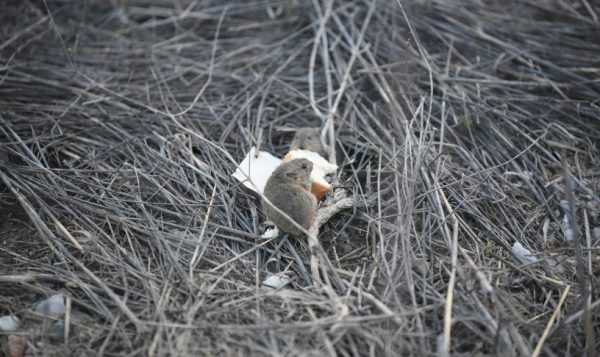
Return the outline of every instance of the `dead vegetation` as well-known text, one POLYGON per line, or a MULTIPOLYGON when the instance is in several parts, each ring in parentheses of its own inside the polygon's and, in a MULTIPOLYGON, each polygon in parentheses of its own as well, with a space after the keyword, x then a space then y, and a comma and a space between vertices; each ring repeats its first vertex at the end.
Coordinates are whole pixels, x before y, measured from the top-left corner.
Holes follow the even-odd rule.
POLYGON ((577 356, 598 350, 600 253, 600 56, 600 7, 593 1, 401 1, 169 1, 165 0, 87 1, 7 1, 0 12, 0 198, 3 204, 0 235, 0 315, 17 314, 29 336, 29 351, 37 356, 65 352, 75 355, 398 355, 467 354, 577 356), (263 218, 258 197, 230 177, 236 165, 254 145, 282 157, 292 136, 286 129, 307 125, 334 128, 341 181, 358 202, 322 227, 319 238, 330 264, 325 284, 312 284, 308 243, 282 238, 260 240, 263 218), (51 343, 32 305, 55 292, 67 293, 80 317, 72 319, 67 344, 51 343), (278 291, 259 287, 268 273, 289 272, 293 283, 278 291), (534 263, 512 252, 517 241, 537 257, 534 263), (371 208, 359 203, 372 197, 377 201, 371 208))

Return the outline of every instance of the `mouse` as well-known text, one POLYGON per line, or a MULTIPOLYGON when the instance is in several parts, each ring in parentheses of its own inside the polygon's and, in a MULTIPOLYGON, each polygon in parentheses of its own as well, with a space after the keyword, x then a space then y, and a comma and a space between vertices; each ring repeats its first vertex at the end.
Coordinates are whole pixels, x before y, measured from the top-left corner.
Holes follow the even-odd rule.
MULTIPOLYGON (((312 183, 310 177, 313 167, 313 163, 306 159, 294 159, 278 166, 271 175, 267 181, 264 191, 264 196, 276 207, 285 213, 292 219, 307 231, 316 220, 317 201, 315 197, 311 192, 312 183)), ((262 206, 267 218, 271 221, 282 231, 296 237, 304 237, 305 233, 294 225, 290 220, 273 208, 273 206, 263 199, 262 206)))
POLYGON ((297 129, 294 137, 290 146, 290 150, 307 150, 312 151, 317 153, 321 156, 325 158, 327 157, 327 152, 320 138, 321 134, 321 128, 313 128, 307 127, 297 129))

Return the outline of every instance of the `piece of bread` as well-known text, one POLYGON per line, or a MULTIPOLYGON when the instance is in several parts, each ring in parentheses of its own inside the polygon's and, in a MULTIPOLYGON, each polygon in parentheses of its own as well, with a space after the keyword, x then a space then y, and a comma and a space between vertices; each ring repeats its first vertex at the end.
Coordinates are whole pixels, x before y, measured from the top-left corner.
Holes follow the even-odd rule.
POLYGON ((284 163, 294 159, 304 158, 307 159, 313 163, 313 169, 311 175, 312 186, 311 191, 316 198, 320 201, 332 190, 332 186, 326 181, 325 176, 329 174, 335 173, 337 169, 337 165, 332 164, 315 152, 306 150, 293 150, 286 154, 282 160, 283 164, 284 163))

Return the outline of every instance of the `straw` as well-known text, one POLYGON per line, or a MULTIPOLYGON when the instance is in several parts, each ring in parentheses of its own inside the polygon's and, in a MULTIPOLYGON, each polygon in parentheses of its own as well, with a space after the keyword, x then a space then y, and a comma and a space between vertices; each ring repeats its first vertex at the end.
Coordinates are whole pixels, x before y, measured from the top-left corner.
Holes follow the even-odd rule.
POLYGON ((600 143, 598 5, 591 1, 471 1, 296 0, 204 1, 133 0, 128 2, 51 0, 3 3, 0 19, 0 316, 15 313, 28 333, 32 354, 127 355, 532 355, 579 356, 598 349, 598 261, 600 216, 600 143), (260 238, 266 227, 259 197, 230 175, 253 146, 281 157, 287 153, 295 127, 322 127, 322 137, 340 168, 335 184, 350 197, 316 230, 318 240, 260 238), (71 303, 66 343, 50 343, 39 317, 32 312, 36 303, 58 292, 68 295, 71 303), (264 278, 285 271, 292 281, 281 289, 261 289, 264 278), (538 260, 524 263, 511 249, 517 241, 538 260), (586 241, 569 242, 566 236, 575 227, 586 241), (563 172, 571 173, 569 190, 563 172))

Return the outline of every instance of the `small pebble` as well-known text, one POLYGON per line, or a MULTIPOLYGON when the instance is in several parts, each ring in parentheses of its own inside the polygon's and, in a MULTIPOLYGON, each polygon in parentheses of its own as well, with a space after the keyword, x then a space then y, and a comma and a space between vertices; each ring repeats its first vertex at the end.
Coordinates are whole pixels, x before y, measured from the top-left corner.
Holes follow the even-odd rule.
POLYGON ((262 283, 262 287, 277 289, 282 287, 286 285, 290 282, 290 278, 286 275, 282 273, 278 273, 280 274, 276 274, 268 276, 262 283))
POLYGON ((600 240, 600 227, 596 227, 593 229, 593 233, 592 236, 594 240, 600 240))
POLYGON ((418 273, 423 276, 426 276, 428 271, 428 264, 426 259, 424 258, 415 258, 412 262, 412 270, 418 273))
POLYGON ((64 315, 66 311, 65 298, 64 294, 55 294, 49 298, 39 303, 36 307, 36 312, 48 316, 60 316, 64 315))
POLYGON ((65 336, 65 325, 63 321, 56 321, 52 326, 49 331, 50 335, 50 339, 55 342, 64 342, 65 336))
POLYGON ((10 357, 21 357, 24 355, 27 348, 27 335, 8 335, 8 341, 6 349, 7 355, 10 357))
POLYGON ((20 323, 19 319, 15 316, 11 315, 6 315, 8 316, 4 316, 0 317, 0 331, 5 332, 13 332, 19 329, 20 325, 20 323))
POLYGON ((517 255, 526 260, 532 262, 536 262, 538 259, 527 249, 520 243, 519 242, 515 242, 512 247, 513 252, 517 255))
POLYGON ((281 233, 277 227, 273 227, 266 230, 261 236, 263 238, 268 239, 276 237, 281 233))

